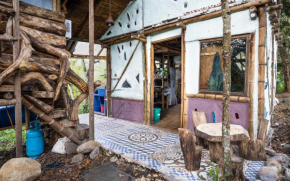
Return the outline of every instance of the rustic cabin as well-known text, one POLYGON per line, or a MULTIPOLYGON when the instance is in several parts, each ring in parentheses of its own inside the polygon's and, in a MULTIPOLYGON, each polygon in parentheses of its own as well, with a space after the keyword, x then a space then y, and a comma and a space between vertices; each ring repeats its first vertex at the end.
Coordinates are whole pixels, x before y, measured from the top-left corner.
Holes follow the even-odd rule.
MULTIPOLYGON (((221 127, 223 106, 223 24, 220 0, 195 1, 177 0, 22 0, 0 0, 0 130, 16 128, 16 157, 23 157, 22 132, 22 124, 29 128, 30 122, 36 120, 44 131, 44 139, 52 146, 67 138, 76 146, 73 153, 84 154, 93 153, 96 148, 109 150, 103 155, 117 154, 116 159, 123 157, 133 162, 163 174, 164 178, 173 178, 183 180, 200 180, 209 175, 209 170, 214 168, 223 156, 221 127), (89 63, 87 81, 70 68, 70 59, 87 59, 89 63), (100 82, 94 79, 94 65, 99 60, 106 60, 106 86, 101 88, 100 82), (82 101, 88 101, 89 114, 79 115, 78 110, 82 101), (72 98, 67 88, 73 84, 80 93, 77 97, 72 98), (81 145, 93 143, 94 148, 84 153, 80 151, 81 145), (209 161, 215 162, 212 166, 209 161)), ((232 37, 230 114, 232 141, 238 144, 240 158, 233 160, 236 171, 244 166, 244 172, 239 175, 250 180, 256 176, 266 157, 264 145, 274 107, 277 75, 277 49, 281 36, 279 25, 282 5, 280 0, 229 0, 231 16, 231 31, 232 37), (245 168, 243 159, 253 160, 245 168)))
MULTIPOLYGON (((223 76, 222 45, 223 29, 220 9, 221 5, 218 0, 192 2, 176 0, 168 1, 138 0, 131 2, 102 37, 100 42, 110 46, 110 58, 108 64, 108 98, 110 104, 109 116, 149 125, 156 125, 160 127, 176 130, 181 127, 193 130, 192 111, 206 112, 206 119, 208 123, 222 122, 222 92, 223 76), (161 107, 161 121, 156 123, 153 118, 158 111, 161 107)), ((277 15, 272 10, 270 1, 250 1, 234 0, 230 2, 232 17, 232 49, 231 114, 231 123, 240 125, 249 131, 252 138, 257 137, 259 125, 265 120, 269 120, 272 114, 275 95, 277 55, 277 40, 274 35, 279 31, 275 25, 277 15)))

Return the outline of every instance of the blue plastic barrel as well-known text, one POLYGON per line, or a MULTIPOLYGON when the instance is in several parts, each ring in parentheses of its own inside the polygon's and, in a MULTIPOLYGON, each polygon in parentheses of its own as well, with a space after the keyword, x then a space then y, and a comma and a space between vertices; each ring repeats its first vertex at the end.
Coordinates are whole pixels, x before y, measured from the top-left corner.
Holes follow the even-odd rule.
POLYGON ((40 129, 40 122, 36 122, 36 121, 30 123, 30 129, 26 134, 26 153, 29 158, 35 159, 41 155, 44 151, 44 134, 42 129, 40 129))

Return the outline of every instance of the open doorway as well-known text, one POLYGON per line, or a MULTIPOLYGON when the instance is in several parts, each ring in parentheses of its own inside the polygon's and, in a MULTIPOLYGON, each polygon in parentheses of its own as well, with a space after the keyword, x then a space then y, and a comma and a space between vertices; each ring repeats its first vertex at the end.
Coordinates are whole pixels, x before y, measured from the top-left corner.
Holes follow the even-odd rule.
POLYGON ((179 128, 181 127, 181 80, 182 76, 181 53, 181 37, 175 37, 162 41, 154 43, 154 72, 153 76, 154 84, 154 92, 153 96, 154 101, 153 116, 153 123, 154 127, 175 133, 177 133, 179 128), (160 121, 158 118, 159 112, 160 110, 160 121))

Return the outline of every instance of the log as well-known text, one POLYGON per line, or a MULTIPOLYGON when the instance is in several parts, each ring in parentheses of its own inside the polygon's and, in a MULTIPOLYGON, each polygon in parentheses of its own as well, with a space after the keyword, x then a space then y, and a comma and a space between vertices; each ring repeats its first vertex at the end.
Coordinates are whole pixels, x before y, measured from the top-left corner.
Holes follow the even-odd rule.
POLYGON ((0 92, 14 92, 14 85, 0 85, 0 92))
POLYGON ((209 142, 211 141, 208 142, 209 146, 210 158, 211 161, 216 163, 220 163, 221 159, 222 161, 223 155, 223 150, 222 143, 220 142, 209 142))
POLYGON ((282 4, 278 4, 276 5, 268 6, 266 9, 266 11, 270 11, 283 9, 283 5, 282 4))
POLYGON ((66 32, 66 27, 64 23, 57 22, 41 18, 29 15, 23 14, 20 17, 20 25, 26 27, 44 32, 51 33, 56 35, 65 36, 66 32))
POLYGON ((50 113, 53 109, 54 108, 49 105, 33 97, 28 95, 24 95, 24 97, 34 104, 36 106, 41 110, 45 112, 46 113, 50 113))
POLYGON ((74 132, 76 136, 79 140, 83 140, 88 137, 89 131, 89 125, 85 124, 78 124, 80 125, 76 125, 74 128, 74 132))
POLYGON ((50 33, 48 33, 40 31, 30 28, 22 26, 20 26, 20 29, 29 35, 30 39, 32 37, 37 39, 40 43, 45 44, 51 45, 55 47, 64 48, 66 45, 66 38, 64 36, 60 36, 50 33))
POLYGON ((46 122, 58 132, 63 135, 69 138, 70 140, 79 145, 81 144, 81 141, 72 133, 67 130, 67 128, 65 128, 59 124, 59 123, 43 112, 35 107, 26 99, 24 97, 22 100, 22 104, 29 109, 29 110, 37 115, 38 115, 46 122))
POLYGON ((21 48, 20 53, 18 57, 15 62, 11 65, 5 70, 0 74, 0 85, 4 82, 5 78, 6 78, 12 74, 16 69, 18 69, 22 61, 27 59, 31 56, 32 52, 32 47, 29 39, 25 34, 21 32, 20 34, 21 38, 21 48))
POLYGON ((50 111, 49 116, 54 119, 58 118, 62 118, 67 116, 67 114, 66 110, 55 110, 51 112, 50 111))
POLYGON ((243 172, 244 160, 244 159, 235 155, 232 155, 232 159, 231 157, 232 163, 232 170, 234 178, 234 181, 245 181, 245 177, 243 172))
POLYGON ((238 141, 239 151, 241 157, 248 160, 257 161, 264 161, 266 158, 266 154, 264 148, 264 142, 260 140, 250 139, 249 137, 249 139, 242 141, 238 141))
MULTIPOLYGON (((192 118, 194 129, 195 131, 196 129, 196 127, 201 124, 206 124, 207 122, 206 116, 204 112, 202 112, 192 111, 192 118)), ((208 147, 208 141, 203 139, 196 135, 196 137, 197 145, 205 147, 208 147)))
POLYGON ((40 73, 36 72, 29 72, 31 73, 23 74, 25 75, 21 77, 21 84, 23 84, 31 80, 38 80, 41 85, 42 85, 45 90, 49 91, 53 91, 54 89, 47 81, 44 76, 40 73))
POLYGON ((68 51, 53 47, 53 46, 47 44, 43 44, 33 37, 30 37, 34 46, 43 52, 46 53, 50 54, 55 55, 61 59, 60 64, 59 77, 56 89, 55 90, 55 98, 52 100, 55 101, 58 99, 61 87, 63 83, 63 81, 69 69, 69 64, 68 60, 71 56, 71 55, 68 51))
MULTIPOLYGON (((19 6, 20 16, 21 16, 24 14, 26 14, 38 17, 55 21, 63 23, 65 22, 65 14, 61 12, 48 10, 40 7, 35 6, 22 2, 20 2, 20 8, 19 6)), ((4 13, 5 14, 14 15, 15 12, 13 11, 11 3, 1 2, 0 0, 0 12, 4 13)))
POLYGON ((48 76, 49 81, 50 80, 54 80, 52 81, 57 80, 58 77, 56 76, 58 75, 52 74, 48 76))
POLYGON ((62 126, 66 128, 70 128, 76 126, 75 122, 67 120, 68 119, 65 119, 58 122, 62 125, 62 126))
POLYGON ((33 97, 38 98, 46 98, 47 100, 47 98, 51 99, 54 98, 54 92, 44 91, 33 91, 32 94, 33 97))
POLYGON ((14 95, 9 92, 4 94, 4 98, 7 100, 12 100, 14 97, 14 95))
POLYGON ((73 101, 71 109, 69 113, 70 117, 70 121, 73 121, 78 122, 79 120, 78 114, 78 110, 79 106, 83 100, 85 100, 88 96, 88 94, 86 93, 84 94, 82 94, 78 96, 76 100, 73 101))
POLYGON ((199 170, 200 166, 201 160, 202 147, 198 146, 195 146, 195 143, 192 132, 190 130, 179 128, 179 135, 182 152, 184 157, 185 165, 186 170, 190 171, 194 171, 199 170))
POLYGON ((10 100, 4 99, 0 99, 0 106, 4 106, 15 105, 16 104, 16 100, 14 99, 10 100))

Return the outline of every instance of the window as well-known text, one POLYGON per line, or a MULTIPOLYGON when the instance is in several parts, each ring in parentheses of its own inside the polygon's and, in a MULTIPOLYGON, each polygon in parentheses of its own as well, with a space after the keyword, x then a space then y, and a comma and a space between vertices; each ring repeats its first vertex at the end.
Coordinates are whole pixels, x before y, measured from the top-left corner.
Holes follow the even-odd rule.
MULTIPOLYGON (((213 40, 209 40, 201 42, 200 67, 200 92, 215 93, 221 93, 223 90, 223 54, 222 56, 223 43, 222 39, 217 39, 213 40)), ((231 72, 231 93, 242 94, 246 93, 246 85, 247 81, 246 79, 248 52, 249 45, 247 43, 250 36, 244 35, 246 36, 233 37, 231 42, 232 50, 232 54, 231 61, 232 59, 231 72)))

